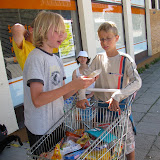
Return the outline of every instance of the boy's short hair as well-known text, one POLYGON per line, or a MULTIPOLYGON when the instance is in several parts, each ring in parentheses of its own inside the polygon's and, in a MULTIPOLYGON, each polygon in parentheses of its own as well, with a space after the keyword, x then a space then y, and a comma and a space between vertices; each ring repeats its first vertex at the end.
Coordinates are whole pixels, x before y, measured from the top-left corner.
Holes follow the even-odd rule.
POLYGON ((100 31, 110 32, 110 31, 114 33, 116 37, 118 35, 118 31, 117 27, 115 23, 111 21, 107 21, 103 23, 99 26, 97 33, 98 31, 98 35, 100 31))
POLYGON ((39 12, 34 21, 33 39, 33 43, 35 47, 42 47, 45 40, 47 40, 47 33, 51 26, 53 27, 53 33, 56 27, 56 31, 60 33, 61 32, 65 32, 65 26, 63 17, 59 14, 58 13, 54 13, 50 11, 43 11, 39 12))

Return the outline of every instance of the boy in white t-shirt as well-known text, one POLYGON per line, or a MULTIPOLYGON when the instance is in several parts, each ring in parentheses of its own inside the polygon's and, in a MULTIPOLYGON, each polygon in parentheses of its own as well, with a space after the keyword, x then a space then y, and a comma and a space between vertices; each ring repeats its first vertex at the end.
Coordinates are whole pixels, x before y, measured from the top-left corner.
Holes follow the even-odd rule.
MULTIPOLYGON (((62 16, 56 13, 51 12, 41 11, 35 19, 34 24, 33 39, 33 43, 36 48, 32 50, 28 56, 24 66, 23 75, 24 97, 24 109, 25 125, 27 130, 29 142, 31 147, 35 143, 64 115, 63 106, 64 108, 64 100, 68 98, 72 95, 77 92, 77 90, 86 88, 91 85, 94 81, 94 79, 81 77, 74 80, 65 85, 64 81, 65 77, 64 69, 62 61, 59 57, 53 54, 53 48, 58 48, 61 44, 64 39, 65 31, 65 27, 64 20, 62 16)), ((60 134, 58 138, 57 137, 51 141, 55 144, 62 138, 63 134, 60 134)), ((64 128, 61 126, 61 130, 64 128)), ((45 151, 49 149, 47 147, 45 151)), ((34 154, 40 154, 39 152, 34 154)))

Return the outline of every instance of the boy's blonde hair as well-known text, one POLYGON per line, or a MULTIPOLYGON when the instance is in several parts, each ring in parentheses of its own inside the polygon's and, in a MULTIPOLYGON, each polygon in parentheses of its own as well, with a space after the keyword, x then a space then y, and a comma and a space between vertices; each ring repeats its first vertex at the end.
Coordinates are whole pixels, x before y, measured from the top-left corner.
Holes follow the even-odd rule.
POLYGON ((60 35, 60 32, 65 32, 65 26, 63 17, 59 14, 51 12, 52 11, 42 11, 40 12, 39 12, 34 21, 33 39, 33 43, 35 47, 42 47, 45 40, 46 41, 47 39, 47 35, 48 31, 52 25, 53 28, 53 33, 56 28, 56 30, 60 35))
POLYGON ((99 27, 97 33, 98 31, 98 35, 100 31, 111 32, 115 34, 116 37, 118 35, 118 31, 117 27, 115 23, 110 21, 109 21, 102 23, 99 27))

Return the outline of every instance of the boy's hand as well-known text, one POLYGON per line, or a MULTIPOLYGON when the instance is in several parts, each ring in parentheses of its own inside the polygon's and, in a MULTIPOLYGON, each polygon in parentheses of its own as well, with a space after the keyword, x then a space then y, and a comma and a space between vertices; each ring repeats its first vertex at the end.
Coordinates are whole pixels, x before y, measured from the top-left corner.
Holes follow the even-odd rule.
POLYGON ((90 106, 88 100, 86 99, 82 99, 84 100, 77 101, 76 104, 77 108, 86 109, 86 105, 89 106, 90 106))
POLYGON ((112 98, 111 98, 107 101, 105 102, 109 104, 108 110, 109 109, 111 111, 119 111, 120 109, 119 104, 120 103, 112 98))
POLYGON ((96 80, 93 78, 87 78, 83 76, 82 76, 78 78, 73 81, 76 81, 76 85, 77 89, 82 89, 87 88, 96 80))

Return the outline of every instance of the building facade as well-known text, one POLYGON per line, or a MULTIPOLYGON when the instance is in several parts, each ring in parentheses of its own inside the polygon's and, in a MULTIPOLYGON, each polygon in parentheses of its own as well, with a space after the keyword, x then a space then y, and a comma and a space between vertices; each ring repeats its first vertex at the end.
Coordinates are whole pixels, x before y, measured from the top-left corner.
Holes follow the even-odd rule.
MULTIPOLYGON (((79 51, 83 50, 87 51, 91 60, 99 53, 104 52, 100 46, 97 33, 97 29, 102 22, 109 21, 115 22, 119 31, 120 38, 117 44, 117 49, 121 52, 129 54, 133 57, 138 65, 145 61, 149 57, 153 56, 152 42, 153 42, 151 29, 154 28, 151 26, 152 22, 150 17, 155 11, 158 15, 159 4, 158 0, 153 1, 149 0, 72 0, 29 0, 25 2, 18 0, 13 1, 11 0, 6 0, 1 2, 0 9, 0 68, 1 71, 0 80, 0 122, 8 127, 9 134, 19 129, 23 126, 19 120, 19 116, 23 115, 23 110, 20 109, 23 105, 23 82, 22 71, 16 59, 12 45, 11 27, 16 23, 20 23, 24 25, 27 30, 37 14, 41 10, 49 10, 60 14, 64 17, 66 26, 67 38, 60 47, 55 52, 63 61, 67 78, 66 83, 72 80, 72 71, 78 67, 76 63, 75 59, 79 51), (153 5, 156 9, 151 9, 153 5), (16 111, 19 109, 18 113, 16 111)), ((160 51, 154 51, 155 55, 160 51)))

